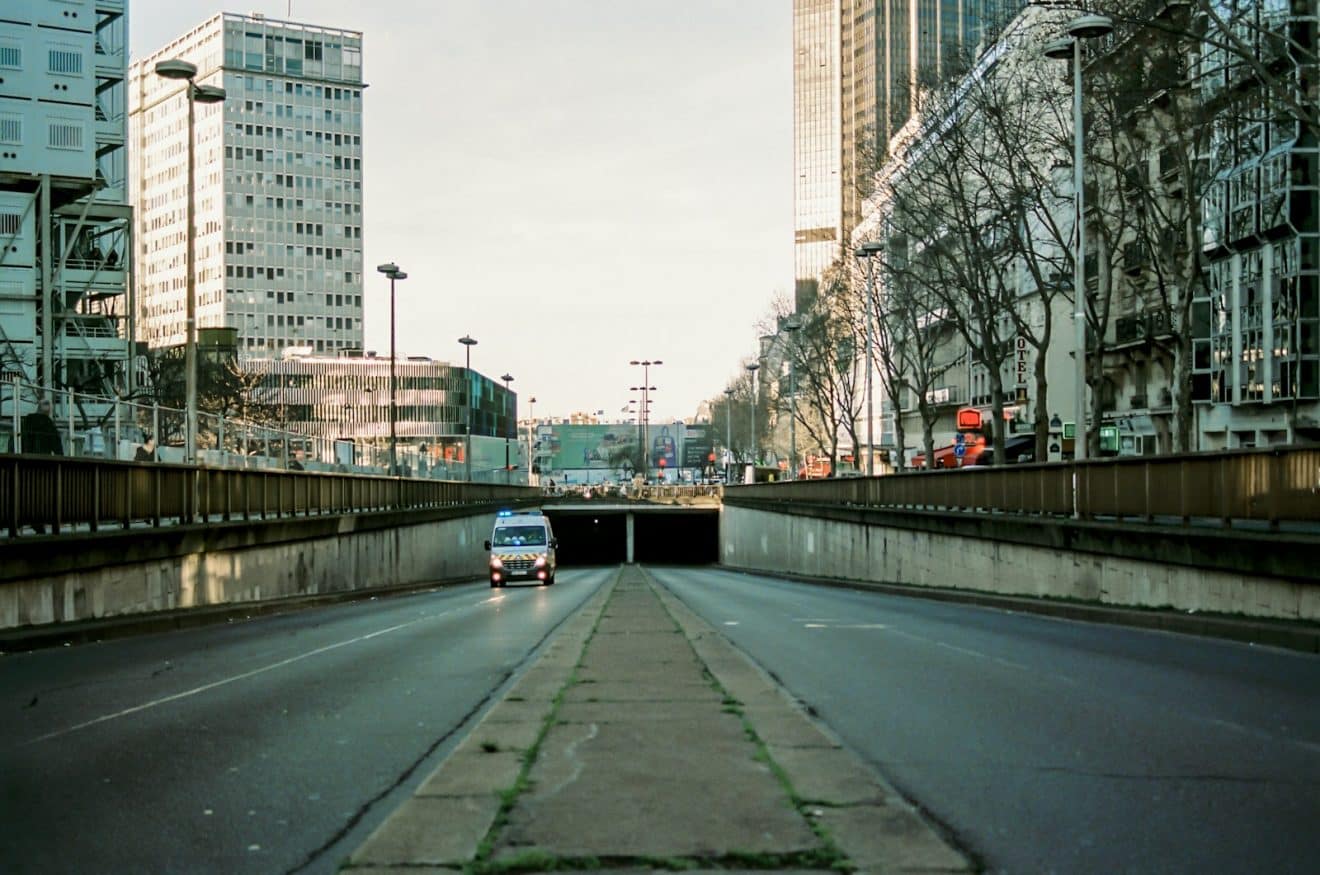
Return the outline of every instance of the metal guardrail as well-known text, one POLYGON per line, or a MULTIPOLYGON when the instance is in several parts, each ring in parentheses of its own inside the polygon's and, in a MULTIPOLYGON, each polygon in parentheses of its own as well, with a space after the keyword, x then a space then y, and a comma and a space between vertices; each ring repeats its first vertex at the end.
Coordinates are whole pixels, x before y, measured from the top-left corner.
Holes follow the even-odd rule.
POLYGON ((1227 527, 1251 520, 1277 530, 1282 522, 1320 523, 1320 447, 1292 447, 1152 457, 1127 457, 1072 463, 1044 463, 911 472, 875 477, 784 482, 729 487, 727 498, 884 508, 985 512, 1188 524, 1212 519, 1227 527))
POLYGON ((10 537, 49 531, 55 535, 67 530, 91 530, 213 521, 265 519, 486 504, 539 497, 541 491, 534 487, 266 469, 228 469, 158 463, 138 463, 43 455, 0 455, 0 526, 10 537))

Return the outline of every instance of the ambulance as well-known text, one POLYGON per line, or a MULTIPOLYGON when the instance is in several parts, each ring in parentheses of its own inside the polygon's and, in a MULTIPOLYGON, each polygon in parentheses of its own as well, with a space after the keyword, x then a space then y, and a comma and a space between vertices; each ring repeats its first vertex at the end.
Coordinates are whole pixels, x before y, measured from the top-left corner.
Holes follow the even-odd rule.
POLYGON ((485 542, 485 549, 489 551, 489 578, 491 588, 501 587, 512 581, 524 580, 549 586, 555 582, 557 540, 554 536, 549 519, 539 510, 525 511, 499 511, 490 539, 485 542))

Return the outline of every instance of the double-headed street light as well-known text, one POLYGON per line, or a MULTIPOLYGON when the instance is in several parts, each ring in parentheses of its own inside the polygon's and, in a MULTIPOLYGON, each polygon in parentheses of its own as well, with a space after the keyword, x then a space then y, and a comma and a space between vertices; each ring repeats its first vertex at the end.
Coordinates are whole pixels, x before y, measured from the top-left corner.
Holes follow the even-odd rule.
POLYGON ((534 406, 537 401, 535 395, 528 398, 529 410, 529 420, 527 454, 528 468, 527 474, 529 486, 538 484, 533 483, 532 476, 532 470, 534 458, 534 441, 535 427, 534 406))
POLYGON ((655 360, 633 360, 629 363, 634 366, 642 366, 644 371, 644 377, 642 385, 641 421, 642 443, 642 458, 645 466, 644 475, 649 480, 650 459, 649 438, 649 393, 656 388, 649 385, 649 367, 663 365, 662 360, 655 360))
POLYGON ((758 393, 756 373, 760 366, 759 363, 753 362, 746 365, 746 369, 749 371, 751 379, 751 462, 754 467, 757 462, 757 451, 756 410, 758 393))
POLYGON ((796 345, 796 334, 803 326, 797 316, 792 316, 783 323, 782 330, 788 332, 789 338, 790 387, 791 399, 790 438, 790 469, 789 480, 796 480, 798 471, 796 441, 796 375, 795 364, 797 352, 796 345))
POLYGON ((197 337, 195 255, 195 103, 212 104, 223 102, 226 93, 222 87, 209 85, 197 85, 194 81, 198 71, 195 64, 179 59, 157 61, 153 71, 164 78, 186 80, 188 105, 187 128, 187 170, 185 284, 185 316, 186 322, 185 345, 186 422, 185 431, 185 462, 192 463, 197 462, 197 337))
POLYGON ((1073 60, 1073 95, 1075 228, 1074 275, 1075 378, 1075 420, 1074 461, 1081 461, 1087 458, 1086 365, 1085 261, 1082 78, 1082 40, 1107 36, 1113 29, 1112 21, 1108 16, 1088 14, 1076 18, 1066 26, 1067 36, 1052 41, 1044 48, 1044 54, 1050 59, 1073 60))
MULTIPOLYGON (((506 479, 506 485, 511 483, 510 452, 510 437, 507 427, 506 429, 505 465, 506 479)), ((504 401, 505 406, 507 407, 511 396, 509 384, 515 379, 512 375, 506 373, 499 378, 504 382, 506 389, 506 393, 504 401)), ((516 407, 514 411, 516 420, 516 407)))
POLYGON ((468 334, 457 340, 466 347, 465 378, 467 382, 467 400, 465 421, 465 450, 464 454, 466 474, 465 478, 469 483, 472 479, 471 460, 472 401, 472 389, 473 383, 470 366, 471 348, 479 342, 468 334))
POLYGON ((726 453, 725 476, 725 484, 729 485, 731 481, 731 469, 733 456, 732 445, 732 430, 733 398, 735 391, 731 386, 723 391, 726 396, 726 453))
POLYGON ((856 248, 854 255, 863 266, 867 283, 867 295, 865 303, 865 399, 867 423, 866 434, 867 443, 866 454, 866 469, 868 477, 874 475, 874 462, 872 372, 872 306, 874 298, 874 270, 873 263, 883 250, 883 245, 875 241, 867 241, 856 248))
POLYGON ((397 419, 396 396, 396 353, 395 342, 396 336, 395 283, 408 277, 395 263, 387 263, 378 266, 377 270, 389 278, 390 282, 390 374, 389 397, 390 441, 389 470, 391 476, 398 475, 397 458, 397 444, 396 423, 397 419))

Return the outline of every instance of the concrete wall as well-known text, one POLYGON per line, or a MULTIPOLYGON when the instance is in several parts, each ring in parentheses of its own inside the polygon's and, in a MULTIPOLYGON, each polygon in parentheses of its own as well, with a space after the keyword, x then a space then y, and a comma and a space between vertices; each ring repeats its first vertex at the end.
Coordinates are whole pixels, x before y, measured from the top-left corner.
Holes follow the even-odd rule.
POLYGON ((1116 606, 1158 608, 1270 618, 1320 620, 1320 584, 1315 560, 1320 552, 1314 539, 1209 530, 1200 532, 1136 527, 1117 532, 1113 526, 1068 522, 992 520, 953 520, 942 516, 796 507, 789 513, 726 503, 721 516, 721 563, 729 567, 835 579, 971 590, 1010 595, 1074 600, 1116 606))
POLYGON ((52 538, 33 538, 0 547, 0 629, 5 629, 210 606, 249 603, 369 590, 424 582, 476 578, 485 574, 489 554, 481 548, 493 526, 495 510, 457 510, 387 513, 159 529, 52 538))

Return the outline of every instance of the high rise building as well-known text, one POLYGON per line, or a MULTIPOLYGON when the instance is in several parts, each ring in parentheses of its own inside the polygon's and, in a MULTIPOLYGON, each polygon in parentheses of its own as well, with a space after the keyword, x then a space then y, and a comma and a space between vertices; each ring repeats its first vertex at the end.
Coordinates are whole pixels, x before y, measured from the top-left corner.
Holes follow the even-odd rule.
MULTIPOLYGON (((130 343, 132 335, 127 264, 131 246, 131 212, 126 200, 126 0, 6 0, 0 19, 0 375, 20 382, 13 393, 7 385, 0 401, 0 417, 27 411, 40 394, 51 398, 62 418, 70 389, 100 397, 130 389, 130 343)), ((78 415, 95 418, 104 408, 83 402, 78 415)))
POLYGON ((236 328, 240 357, 269 357, 289 348, 329 354, 363 346, 362 33, 249 15, 219 14, 130 66, 129 77, 129 135, 136 151, 131 170, 131 199, 137 209, 137 241, 133 256, 139 292, 138 337, 154 347, 183 344, 186 330, 187 84, 155 74, 158 61, 180 59, 197 65, 196 83, 223 87, 224 103, 195 106, 196 311, 198 328, 236 328))
POLYGON ((795 269, 795 303, 799 310, 811 305, 826 269, 843 255, 852 229, 859 221, 866 185, 886 153, 889 139, 910 118, 921 80, 944 73, 1007 20, 1022 4, 1013 0, 793 0, 794 79, 795 269))

